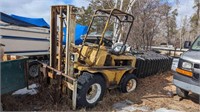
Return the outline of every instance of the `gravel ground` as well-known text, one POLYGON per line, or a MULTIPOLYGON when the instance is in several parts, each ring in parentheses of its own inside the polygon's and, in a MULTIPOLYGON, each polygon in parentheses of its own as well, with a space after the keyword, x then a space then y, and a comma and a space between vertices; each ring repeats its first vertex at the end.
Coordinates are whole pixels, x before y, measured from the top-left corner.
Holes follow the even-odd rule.
MULTIPOLYGON (((128 106, 139 107, 143 107, 148 111, 163 110, 160 108, 163 108, 173 110, 189 112, 199 112, 200 110, 200 99, 198 95, 192 94, 189 95, 189 98, 185 99, 180 99, 175 93, 175 88, 172 83, 172 76, 171 72, 168 72, 164 73, 151 76, 146 78, 140 79, 138 79, 138 86, 136 90, 132 93, 123 94, 119 92, 117 91, 119 90, 108 90, 103 100, 98 105, 93 108, 89 109, 80 109, 79 111, 113 111, 117 110, 113 108, 113 105, 122 101, 129 101, 132 103, 128 106)), ((42 88, 44 89, 39 90, 38 94, 34 95, 13 95, 9 94, 1 96, 1 101, 3 105, 3 109, 7 111, 18 111, 39 111, 64 111, 71 110, 70 106, 71 104, 70 103, 65 96, 59 101, 61 102, 57 104, 53 103, 53 99, 51 94, 51 90, 47 88, 42 88)), ((141 110, 137 110, 136 108, 136 111, 143 111, 141 110)))

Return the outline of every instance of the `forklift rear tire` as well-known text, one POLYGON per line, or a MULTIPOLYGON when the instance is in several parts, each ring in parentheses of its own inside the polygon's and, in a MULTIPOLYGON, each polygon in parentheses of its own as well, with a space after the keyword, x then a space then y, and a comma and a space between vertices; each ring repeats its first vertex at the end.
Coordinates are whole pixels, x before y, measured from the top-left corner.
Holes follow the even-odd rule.
POLYGON ((183 98, 189 97, 188 96, 189 92, 182 89, 178 87, 176 87, 176 91, 177 95, 183 98))
POLYGON ((134 74, 125 74, 125 77, 124 75, 120 82, 119 87, 120 92, 124 93, 128 93, 134 91, 135 90, 137 86, 137 82, 136 78, 134 74))
POLYGON ((77 99, 77 106, 78 108, 85 107, 90 108, 95 106, 98 102, 99 101, 102 99, 106 89, 106 83, 104 79, 99 75, 94 75, 90 73, 86 72, 85 72, 78 78, 78 82, 77 99))

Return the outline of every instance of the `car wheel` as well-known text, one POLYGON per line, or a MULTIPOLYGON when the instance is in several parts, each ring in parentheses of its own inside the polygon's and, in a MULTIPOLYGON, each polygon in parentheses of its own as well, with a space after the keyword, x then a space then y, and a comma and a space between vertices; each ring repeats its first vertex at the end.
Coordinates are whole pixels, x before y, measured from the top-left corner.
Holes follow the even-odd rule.
POLYGON ((29 65, 29 71, 28 69, 29 76, 31 76, 33 78, 37 77, 39 74, 38 75, 39 71, 39 66, 38 62, 30 62, 29 65))
POLYGON ((178 87, 176 87, 176 91, 177 95, 183 98, 189 97, 188 96, 189 92, 182 89, 178 87))

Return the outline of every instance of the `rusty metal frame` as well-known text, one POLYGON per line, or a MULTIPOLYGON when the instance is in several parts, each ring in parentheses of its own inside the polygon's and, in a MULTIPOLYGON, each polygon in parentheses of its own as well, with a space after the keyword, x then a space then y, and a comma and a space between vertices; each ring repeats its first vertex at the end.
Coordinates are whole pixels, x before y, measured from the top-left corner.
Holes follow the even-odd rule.
POLYGON ((73 68, 73 62, 71 62, 70 58, 70 54, 72 51, 72 44, 74 43, 75 25, 76 16, 78 9, 73 6, 69 5, 57 5, 51 7, 51 18, 50 37, 50 66, 40 62, 42 66, 41 67, 41 71, 43 72, 44 76, 52 79, 56 79, 57 80, 57 84, 56 93, 57 93, 56 97, 61 95, 61 91, 65 91, 65 87, 68 94, 70 97, 70 93, 69 90, 73 91, 72 92, 72 107, 74 111, 76 109, 77 89, 77 81, 78 80, 73 77, 73 71, 72 66, 73 68), (64 46, 62 42, 63 40, 63 30, 65 24, 66 30, 66 43, 64 46))
POLYGON ((72 92, 73 90, 72 95, 72 109, 75 110, 76 110, 76 106, 77 100, 76 102, 77 96, 77 79, 74 78, 54 68, 50 66, 49 66, 46 64, 39 62, 41 65, 42 70, 41 68, 41 70, 45 76, 43 77, 52 77, 50 78, 55 79, 55 77, 60 76, 64 76, 67 80, 71 80, 69 81, 62 81, 61 83, 71 90, 72 92))
MULTIPOLYGON (((107 29, 107 27, 109 23, 111 16, 113 16, 117 18, 120 22, 129 22, 131 24, 129 30, 127 34, 127 38, 126 36, 127 39, 130 32, 130 30, 132 26, 134 20, 134 16, 132 15, 117 9, 99 9, 95 11, 95 14, 94 14, 89 26, 87 33, 84 38, 83 44, 83 46, 89 34, 89 32, 90 30, 95 17, 108 17, 108 19, 104 28, 104 31, 102 33, 102 40, 104 37, 105 32, 107 29), (119 16, 128 16, 132 18, 132 19, 131 21, 127 20, 124 20, 122 21, 119 16), (109 15, 100 15, 98 14, 97 16, 97 13, 101 13, 102 12, 107 14, 109 15), (118 13, 114 12, 116 11, 120 13, 118 13)), ((98 43, 101 44, 101 43, 102 42, 98 43)), ((125 41, 124 45, 126 43, 125 41)))

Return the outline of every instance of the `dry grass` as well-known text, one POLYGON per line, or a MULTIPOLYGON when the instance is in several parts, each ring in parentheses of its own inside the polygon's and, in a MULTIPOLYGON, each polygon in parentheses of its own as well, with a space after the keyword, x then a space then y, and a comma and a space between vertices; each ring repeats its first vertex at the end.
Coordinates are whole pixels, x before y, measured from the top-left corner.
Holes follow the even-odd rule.
MULTIPOLYGON (((136 91, 132 93, 124 94, 121 93, 116 90, 108 90, 103 100, 98 105, 93 108, 89 109, 81 109, 78 111, 113 111, 112 105, 118 102, 123 101, 127 99, 133 102, 135 107, 136 106, 146 106, 150 108, 150 110, 153 110, 161 108, 165 108, 178 110, 190 112, 196 112, 200 111, 199 99, 197 95, 192 94, 191 93, 189 98, 188 99, 184 99, 181 101, 177 101, 177 97, 175 95, 173 98, 173 93, 175 93, 175 88, 172 84, 172 77, 171 72, 166 72, 168 73, 159 74, 138 80, 138 86, 136 91)), ((52 91, 48 88, 43 88, 41 92, 36 95, 32 95, 16 96, 6 95, 2 96, 2 101, 4 110, 15 110, 31 111, 35 110, 50 111, 63 111, 70 110, 70 102, 68 102, 66 97, 65 96, 61 99, 59 104, 54 104, 52 99, 51 96, 52 91)))

